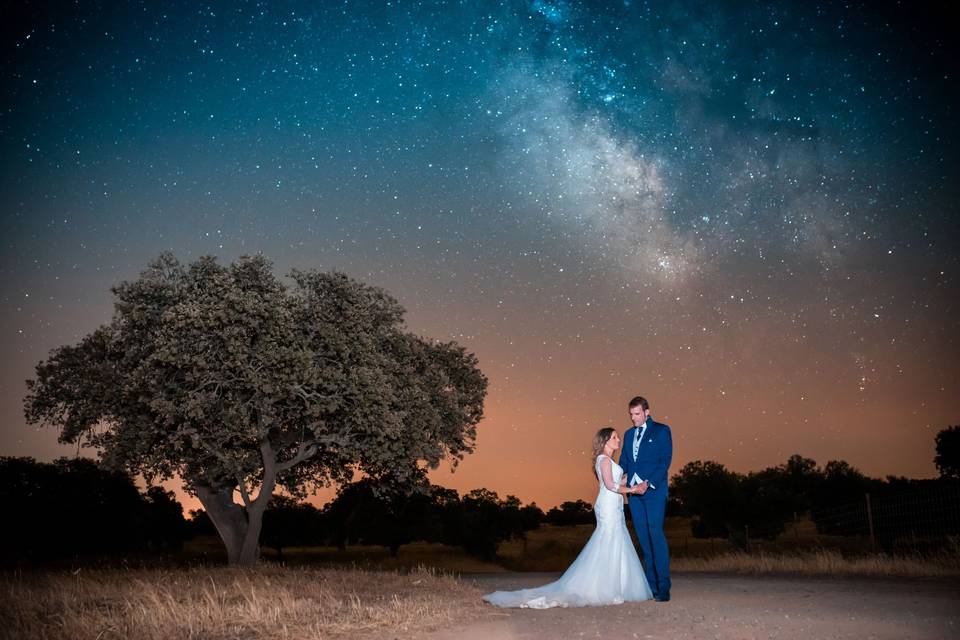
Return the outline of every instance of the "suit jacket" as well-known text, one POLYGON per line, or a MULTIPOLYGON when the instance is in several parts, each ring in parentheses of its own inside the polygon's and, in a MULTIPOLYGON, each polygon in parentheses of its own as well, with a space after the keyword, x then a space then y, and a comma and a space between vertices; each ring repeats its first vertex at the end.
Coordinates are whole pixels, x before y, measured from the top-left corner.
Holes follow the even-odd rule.
POLYGON ((672 458, 672 436, 668 425, 656 422, 649 415, 646 422, 646 430, 639 448, 637 459, 633 460, 633 451, 634 439, 640 434, 640 429, 635 427, 628 429, 624 436, 619 462, 629 483, 635 473, 643 480, 647 480, 657 488, 651 488, 643 495, 630 496, 630 498, 651 499, 667 499, 668 471, 672 458))

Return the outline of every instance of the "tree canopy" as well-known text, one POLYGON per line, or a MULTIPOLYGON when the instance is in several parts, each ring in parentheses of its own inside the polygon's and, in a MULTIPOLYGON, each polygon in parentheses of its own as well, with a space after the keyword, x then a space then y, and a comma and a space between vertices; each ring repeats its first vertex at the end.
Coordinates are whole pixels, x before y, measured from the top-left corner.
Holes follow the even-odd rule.
POLYGON ((341 273, 293 270, 289 286, 273 274, 271 263, 261 256, 245 257, 226 267, 206 256, 184 266, 171 254, 163 254, 135 280, 114 286, 115 312, 112 321, 70 346, 60 347, 36 367, 36 378, 29 381, 24 411, 29 422, 59 427, 61 441, 97 447, 107 465, 143 475, 149 480, 182 476, 189 491, 197 495, 226 544, 231 563, 255 560, 263 511, 278 484, 297 497, 318 486, 349 482, 358 471, 372 478, 380 489, 405 489, 423 481, 426 471, 448 456, 455 463, 472 450, 488 384, 474 356, 455 343, 427 340, 404 330, 402 306, 383 289, 362 283, 341 273))

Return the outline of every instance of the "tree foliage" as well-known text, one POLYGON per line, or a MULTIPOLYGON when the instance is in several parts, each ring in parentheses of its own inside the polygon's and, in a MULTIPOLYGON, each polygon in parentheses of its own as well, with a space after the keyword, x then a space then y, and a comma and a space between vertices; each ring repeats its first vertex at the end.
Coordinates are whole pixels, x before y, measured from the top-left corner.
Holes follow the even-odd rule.
POLYGON ((584 524, 591 524, 595 522, 595 517, 593 505, 581 499, 574 501, 565 501, 558 506, 550 509, 546 514, 545 519, 549 524, 557 526, 564 526, 584 524))
POLYGON ((150 487, 144 495, 139 491, 130 477, 124 473, 106 469, 92 460, 60 458, 51 463, 38 462, 30 458, 0 457, 0 500, 5 506, 5 526, 0 527, 0 559, 3 563, 24 562, 36 563, 126 552, 173 551, 179 548, 185 535, 185 524, 181 507, 171 493, 159 487, 150 487))
POLYGON ((392 557, 396 556, 401 546, 415 540, 433 541, 428 530, 433 509, 429 489, 403 494, 386 494, 376 491, 376 486, 369 480, 362 480, 341 488, 336 498, 324 510, 332 540, 341 549, 350 544, 363 544, 380 545, 388 548, 392 557))
POLYGON ((713 461, 695 461, 687 464, 671 480, 671 493, 683 515, 691 517, 692 534, 696 537, 724 537, 740 547, 747 546, 747 537, 773 539, 785 531, 786 523, 808 512, 821 534, 866 534, 869 526, 863 517, 850 518, 850 505, 863 506, 866 493, 889 495, 897 485, 869 478, 843 460, 829 461, 821 470, 814 460, 794 454, 785 464, 746 474, 736 473, 713 461))
POLYGON ((819 527, 830 528, 824 515, 837 500, 847 500, 853 490, 855 500, 863 497, 862 484, 849 482, 860 474, 844 462, 831 461, 822 472, 814 460, 794 454, 785 464, 746 474, 734 472, 713 461, 694 461, 685 465, 671 481, 671 490, 683 513, 691 517, 692 534, 696 537, 724 537, 742 548, 748 545, 748 537, 773 539, 784 532, 786 523, 811 509, 819 527))
POLYGON ((61 441, 97 447, 107 465, 143 475, 149 480, 179 475, 199 498, 224 541, 231 562, 249 563, 255 560, 263 514, 276 486, 298 497, 317 486, 349 482, 358 471, 377 481, 377 487, 401 491, 424 480, 426 471, 448 456, 455 463, 472 450, 487 385, 474 357, 457 344, 425 340, 403 330, 403 308, 385 291, 334 272, 292 271, 290 287, 275 276, 264 257, 245 257, 226 267, 206 256, 186 266, 165 253, 134 280, 114 287, 115 317, 75 345, 60 347, 36 367, 36 378, 29 381, 24 411, 29 422, 58 426, 61 441))
POLYGON ((683 466, 672 479, 670 491, 677 499, 685 513, 692 517, 691 524, 693 535, 697 537, 729 537, 742 527, 744 519, 744 503, 742 489, 743 477, 726 469, 725 465, 712 461, 693 461, 683 466))
POLYGON ((264 513, 264 521, 261 539, 262 545, 276 550, 278 560, 283 561, 283 548, 294 546, 308 546, 317 544, 324 534, 319 510, 310 504, 286 495, 275 495, 264 513))
POLYGON ((946 428, 938 432, 935 439, 936 455, 934 461, 941 477, 945 478, 960 479, 960 424, 946 428))

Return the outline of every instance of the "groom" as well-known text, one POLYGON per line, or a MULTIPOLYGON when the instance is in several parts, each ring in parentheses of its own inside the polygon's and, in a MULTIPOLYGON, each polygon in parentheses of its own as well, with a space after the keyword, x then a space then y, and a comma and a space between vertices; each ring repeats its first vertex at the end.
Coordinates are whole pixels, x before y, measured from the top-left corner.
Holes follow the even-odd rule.
POLYGON ((656 601, 665 602, 670 600, 669 552, 663 528, 667 498, 667 475, 672 456, 672 441, 670 429, 666 424, 656 422, 650 417, 649 404, 645 398, 638 396, 629 401, 629 413, 635 427, 625 432, 619 461, 630 486, 641 485, 638 493, 628 495, 628 501, 634 526, 643 555, 645 574, 656 601))

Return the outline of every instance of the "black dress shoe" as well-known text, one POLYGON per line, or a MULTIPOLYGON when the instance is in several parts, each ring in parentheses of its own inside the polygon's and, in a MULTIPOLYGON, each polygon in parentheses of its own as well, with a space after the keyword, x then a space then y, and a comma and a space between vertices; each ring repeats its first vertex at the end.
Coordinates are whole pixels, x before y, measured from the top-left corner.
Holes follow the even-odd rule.
POLYGON ((659 592, 654 595, 654 600, 657 602, 666 602, 670 601, 670 595, 669 591, 662 591, 664 592, 659 592))

